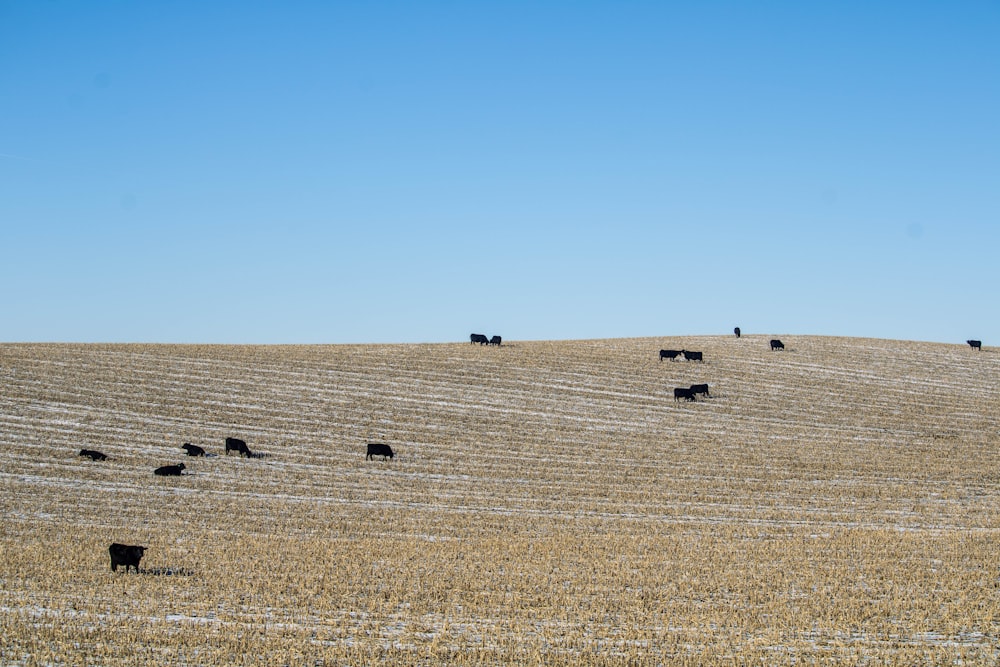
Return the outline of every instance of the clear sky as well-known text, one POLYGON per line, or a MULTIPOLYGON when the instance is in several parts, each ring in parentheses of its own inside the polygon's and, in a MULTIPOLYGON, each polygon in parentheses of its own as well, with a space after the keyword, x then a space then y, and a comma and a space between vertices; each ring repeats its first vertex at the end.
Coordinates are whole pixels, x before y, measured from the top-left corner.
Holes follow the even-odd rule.
POLYGON ((0 0, 0 341, 272 343, 449 342, 479 332, 515 340, 727 334, 738 324, 746 333, 843 335, 1000 345, 998 290, 1000 235, 1000 1, 775 2, 567 1, 443 2, 79 2, 0 0))

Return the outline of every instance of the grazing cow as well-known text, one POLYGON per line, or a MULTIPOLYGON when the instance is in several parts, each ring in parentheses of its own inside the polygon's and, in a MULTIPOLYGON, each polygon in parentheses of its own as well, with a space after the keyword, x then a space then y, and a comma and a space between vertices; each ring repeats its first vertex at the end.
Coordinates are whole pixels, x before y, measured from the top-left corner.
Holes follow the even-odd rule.
POLYGON ((694 394, 703 394, 708 397, 710 397, 709 388, 709 384, 694 384, 690 386, 690 391, 694 394))
POLYGON ((498 335, 494 335, 489 341, 489 345, 501 346, 502 337, 498 335))
POLYGON ((181 464, 175 465, 162 466, 154 470, 154 475, 161 476, 181 476, 182 470, 186 467, 182 462, 181 464))
POLYGON ((109 548, 111 568, 114 573, 119 565, 124 565, 127 573, 130 567, 134 567, 137 573, 139 572, 139 563, 147 547, 141 546, 126 545, 117 543, 112 543, 109 548))
POLYGON ((394 453, 392 449, 388 444, 376 443, 367 443, 367 449, 366 460, 373 460, 373 456, 381 455, 384 461, 387 459, 393 459, 394 453))
POLYGON ((199 446, 188 443, 184 443, 181 447, 186 450, 188 456, 199 456, 204 457, 206 453, 204 449, 199 446))
POLYGON ((694 391, 690 388, 683 387, 679 387, 674 389, 674 399, 676 403, 680 398, 684 398, 689 401, 695 401, 695 395, 694 391))
POLYGON ((980 340, 966 340, 967 344, 973 349, 981 351, 982 344, 980 340))
POLYGON ((681 355, 681 351, 661 349, 659 352, 659 359, 662 363, 663 358, 668 358, 675 362, 677 357, 681 355))
POLYGON ((740 338, 741 336, 741 331, 740 327, 735 327, 734 329, 734 333, 737 338, 740 338))
POLYGON ((241 457, 255 457, 249 449, 245 441, 237 438, 227 437, 225 441, 225 453, 228 457, 230 451, 237 451, 241 457))
POLYGON ((107 459, 106 455, 99 451, 87 449, 80 449, 79 456, 89 457, 92 461, 103 461, 107 459))
POLYGON ((770 348, 772 351, 779 350, 784 350, 785 346, 779 339, 771 339, 770 342, 770 348))
POLYGON ((697 352, 682 350, 682 353, 686 361, 703 361, 703 353, 699 351, 697 352))
POLYGON ((480 345, 489 344, 489 339, 483 334, 474 333, 470 335, 470 343, 474 344, 479 343, 480 345))

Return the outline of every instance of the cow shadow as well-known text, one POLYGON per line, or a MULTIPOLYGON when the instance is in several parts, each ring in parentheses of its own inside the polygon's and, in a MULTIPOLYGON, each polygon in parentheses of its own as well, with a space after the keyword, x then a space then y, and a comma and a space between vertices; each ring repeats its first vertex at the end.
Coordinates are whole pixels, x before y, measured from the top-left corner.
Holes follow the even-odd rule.
POLYGON ((176 576, 183 577, 195 575, 195 571, 187 568, 171 567, 156 567, 154 568, 139 568, 139 574, 151 576, 176 576))
POLYGON ((247 454, 242 454, 236 457, 238 459, 265 459, 273 457, 270 453, 264 452, 250 452, 247 454))

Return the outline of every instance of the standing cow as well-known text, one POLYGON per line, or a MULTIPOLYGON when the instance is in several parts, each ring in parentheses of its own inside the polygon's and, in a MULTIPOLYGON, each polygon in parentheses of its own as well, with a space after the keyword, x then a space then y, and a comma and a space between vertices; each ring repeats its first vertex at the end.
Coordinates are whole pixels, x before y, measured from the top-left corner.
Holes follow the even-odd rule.
POLYGON ((117 543, 112 543, 109 548, 111 571, 116 572, 118 566, 124 565, 126 573, 128 572, 130 567, 134 567, 137 574, 139 571, 139 563, 147 548, 143 546, 126 545, 117 543))
POLYGON ((227 437, 225 441, 225 453, 228 457, 230 451, 235 451, 239 453, 241 457, 248 457, 253 458, 253 454, 249 449, 245 441, 237 438, 227 437))
POLYGON ((703 362, 703 352, 699 351, 690 351, 682 350, 682 354, 687 361, 696 361, 703 362))
POLYGON ((709 391, 709 386, 706 382, 705 384, 694 384, 690 386, 690 390, 693 395, 699 394, 703 394, 707 397, 711 398, 709 391))
POLYGON ((481 345, 485 345, 489 344, 489 338, 483 334, 474 333, 470 335, 470 343, 474 344, 478 343, 481 345))
POLYGON ((185 443, 180 447, 186 450, 188 456, 197 457, 197 456, 204 457, 206 454, 205 450, 202 447, 188 443, 185 443))
POLYGON ((695 401, 695 395, 694 391, 690 388, 686 387, 679 387, 674 389, 674 398, 675 402, 676 402, 683 398, 689 401, 695 401))
POLYGON ((740 327, 735 327, 734 329, 734 333, 737 338, 740 338, 741 336, 741 331, 740 327))
POLYGON ((982 344, 980 340, 966 340, 967 344, 973 349, 980 351, 982 344))
POLYGON ((382 456, 384 461, 387 459, 394 459, 394 453, 392 449, 388 444, 376 443, 367 443, 367 449, 366 460, 373 460, 374 456, 382 456))
POLYGON ((785 347, 781 340, 777 339, 772 339, 770 342, 770 348, 772 351, 779 350, 784 350, 785 347))
POLYGON ((675 361, 677 357, 681 355, 681 351, 673 350, 661 349, 659 352, 659 359, 661 362, 665 358, 675 361))
POLYGON ((502 341, 502 340, 501 336, 497 335, 495 335, 491 337, 489 341, 489 345, 493 346, 491 345, 500 346, 502 341))

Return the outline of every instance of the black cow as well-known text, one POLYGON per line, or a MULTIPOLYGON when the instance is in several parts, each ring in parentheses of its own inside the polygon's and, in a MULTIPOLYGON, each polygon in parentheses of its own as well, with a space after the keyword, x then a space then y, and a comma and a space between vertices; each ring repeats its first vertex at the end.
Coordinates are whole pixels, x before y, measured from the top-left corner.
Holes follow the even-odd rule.
POLYGON ((677 357, 681 355, 681 351, 661 349, 659 352, 659 359, 662 363, 663 358, 668 358, 675 361, 677 357))
POLYGON ((249 449, 245 441, 237 438, 227 437, 225 441, 225 453, 228 457, 230 451, 237 451, 242 458, 243 456, 253 458, 254 454, 249 449))
POLYGON ((126 545, 117 543, 112 543, 109 548, 111 568, 114 573, 119 565, 124 565, 127 573, 130 567, 134 567, 137 573, 139 572, 139 563, 147 547, 141 546, 126 545))
POLYGON ((489 339, 483 334, 474 333, 470 335, 470 343, 474 344, 479 343, 480 345, 489 344, 489 339))
POLYGON ((779 339, 771 339, 770 342, 770 348, 772 351, 779 350, 784 350, 785 346, 779 339))
POLYGON ((185 466, 183 463, 175 465, 162 466, 154 470, 154 475, 161 476, 180 476, 185 466))
POLYGON ((80 449, 79 456, 89 457, 92 461, 102 461, 107 460, 107 456, 99 451, 87 449, 80 449))
POLYGON ((703 394, 708 397, 710 397, 709 388, 709 384, 693 384, 690 388, 691 394, 703 394))
POLYGON ((734 329, 734 333, 737 338, 740 338, 741 336, 741 331, 740 327, 735 327, 734 329))
POLYGON ((376 443, 367 443, 367 449, 366 460, 373 459, 374 456, 381 455, 384 461, 387 459, 393 459, 394 453, 392 449, 388 444, 376 443))
POLYGON ((682 350, 682 353, 686 361, 703 361, 703 353, 699 351, 697 352, 682 350))
POLYGON ((184 443, 181 447, 186 450, 188 456, 199 456, 204 457, 206 454, 205 450, 199 446, 188 443, 184 443))
POLYGON ((494 335, 489 341, 489 345, 501 346, 502 337, 498 335, 494 335))
POLYGON ((982 344, 980 340, 966 340, 967 344, 973 349, 981 351, 982 344))
POLYGON ((695 394, 691 388, 682 387, 674 388, 674 399, 676 403, 680 398, 684 398, 689 401, 695 401, 695 394))

